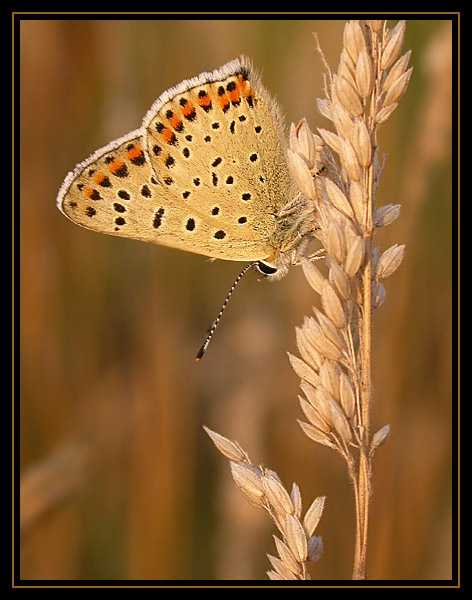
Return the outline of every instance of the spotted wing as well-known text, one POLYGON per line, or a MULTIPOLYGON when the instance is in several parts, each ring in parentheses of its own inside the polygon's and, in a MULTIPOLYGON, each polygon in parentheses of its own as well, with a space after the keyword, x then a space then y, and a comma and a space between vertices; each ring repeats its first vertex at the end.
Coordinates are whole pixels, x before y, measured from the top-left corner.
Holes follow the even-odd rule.
POLYGON ((276 226, 276 216, 288 197, 289 178, 283 148, 283 138, 276 106, 262 87, 247 61, 237 60, 211 73, 205 73, 170 90, 158 99, 145 118, 143 127, 146 131, 144 142, 156 178, 166 191, 168 202, 162 224, 163 230, 170 226, 182 240, 183 245, 196 252, 219 258, 234 260, 265 259, 273 250, 273 238, 276 226), (184 212, 184 221, 174 215, 184 212))
POLYGON ((141 130, 137 130, 97 151, 67 176, 58 195, 57 204, 61 211, 73 221, 79 225, 98 232, 152 242, 199 253, 197 248, 193 248, 179 235, 181 224, 188 222, 188 215, 184 207, 175 206, 169 218, 169 200, 166 195, 168 190, 156 178, 142 147, 141 130))
POLYGON ((265 258, 272 253, 277 213, 287 200, 289 179, 282 146, 282 135, 277 120, 277 109, 245 61, 237 60, 211 73, 205 73, 166 92, 159 98, 145 117, 143 127, 109 144, 78 165, 66 178, 59 192, 57 202, 61 211, 77 224, 99 232, 157 243, 221 259, 246 261, 265 258))

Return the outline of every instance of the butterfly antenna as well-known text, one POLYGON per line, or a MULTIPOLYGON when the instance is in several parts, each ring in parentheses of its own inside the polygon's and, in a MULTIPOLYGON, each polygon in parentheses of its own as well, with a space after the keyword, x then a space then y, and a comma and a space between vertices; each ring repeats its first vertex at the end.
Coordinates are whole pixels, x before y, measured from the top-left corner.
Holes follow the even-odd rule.
POLYGON ((199 362, 203 356, 209 344, 226 307, 233 292, 237 285, 241 279, 250 268, 258 264, 258 262, 247 264, 237 277, 228 293, 222 306, 216 318, 208 330, 205 341, 196 356, 195 361, 199 362))

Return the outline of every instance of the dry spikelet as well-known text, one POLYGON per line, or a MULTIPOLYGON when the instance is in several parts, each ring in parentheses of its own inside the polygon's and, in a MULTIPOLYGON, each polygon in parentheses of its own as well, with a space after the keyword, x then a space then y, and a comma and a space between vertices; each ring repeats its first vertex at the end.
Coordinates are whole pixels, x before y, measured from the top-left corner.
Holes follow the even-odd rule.
POLYGON ((350 285, 349 280, 344 270, 340 267, 336 261, 331 260, 328 256, 326 260, 329 267, 329 281, 339 294, 344 301, 349 300, 350 296, 350 285))
POLYGON ((389 225, 395 221, 398 217, 400 213, 401 207, 399 204, 395 205, 388 204, 380 207, 375 210, 374 217, 374 223, 377 227, 381 227, 389 225))
POLYGON ((261 476, 259 470, 244 463, 231 461, 230 464, 232 476, 236 484, 245 495, 249 502, 255 506, 262 506, 265 494, 261 480, 261 476))
POLYGON ((321 536, 311 536, 307 542, 307 562, 314 562, 320 559, 323 552, 323 544, 321 536))
POLYGON ((373 289, 372 296, 372 309, 378 308, 382 304, 385 299, 386 292, 384 287, 381 282, 376 282, 373 289))
POLYGON ((302 508, 302 502, 301 493, 298 485, 294 482, 292 485, 292 489, 290 495, 291 500, 294 507, 295 515, 300 519, 302 508))
POLYGON ((400 265, 403 259, 405 246, 394 244, 381 255, 378 262, 376 276, 377 279, 389 277, 400 265))
POLYGON ((208 429, 207 427, 203 426, 204 429, 208 434, 221 453, 231 460, 236 461, 249 461, 247 456, 237 443, 230 440, 208 429))
POLYGON ((405 21, 403 20, 398 22, 396 26, 390 31, 387 37, 386 43, 381 56, 380 67, 384 72, 390 67, 398 55, 402 46, 405 28, 405 21))
POLYGON ((288 352, 289 359, 293 369, 300 378, 315 386, 318 384, 319 378, 318 374, 314 370, 313 368, 309 366, 303 361, 297 357, 289 353, 288 352))
POLYGON ((356 66, 356 80, 357 88, 362 99, 366 99, 372 91, 373 81, 373 73, 372 62, 368 53, 364 47, 359 54, 356 66))
POLYGON ((280 558, 281 562, 295 575, 301 575, 301 568, 300 563, 295 557, 290 549, 284 542, 274 535, 273 537, 275 542, 276 548, 280 558))
POLYGON ((329 199, 336 208, 348 216, 352 218, 354 215, 353 210, 347 198, 341 189, 333 182, 329 179, 325 179, 325 187, 327 195, 329 199))
POLYGON ((370 448, 371 454, 381 445, 385 442, 389 434, 390 430, 390 425, 386 425, 380 429, 374 434, 372 438, 371 449, 370 448))
POLYGON ((312 536, 320 520, 324 507, 325 501, 325 497, 319 497, 314 500, 306 512, 305 516, 303 520, 303 525, 307 534, 310 538, 312 536))
POLYGON ((315 291, 319 294, 321 294, 322 287, 325 280, 321 273, 314 263, 305 258, 301 258, 301 263, 305 276, 308 282, 315 291))
POLYGON ((302 500, 298 485, 294 483, 289 494, 275 472, 262 466, 256 467, 251 464, 247 455, 237 442, 232 441, 204 426, 206 432, 217 448, 224 455, 230 458, 230 469, 235 483, 252 505, 258 508, 264 508, 270 516, 281 534, 283 539, 274 536, 278 556, 267 554, 273 569, 267 572, 268 579, 281 580, 306 580, 311 578, 306 569, 306 562, 318 560, 322 553, 322 542, 320 537, 313 535, 320 518, 324 503, 324 497, 314 500, 301 522, 302 500), (229 457, 236 452, 244 457, 237 463, 229 457))
POLYGON ((398 79, 406 71, 409 61, 411 54, 411 50, 403 55, 392 67, 386 77, 382 85, 383 92, 387 92, 398 79))
POLYGON ((413 68, 410 68, 398 78, 395 81, 388 89, 385 96, 384 101, 384 107, 397 102, 405 92, 409 82, 412 72, 413 68))
POLYGON ((308 423, 298 420, 299 425, 307 436, 309 438, 313 441, 320 444, 325 445, 335 450, 339 450, 336 444, 331 441, 331 436, 326 434, 316 427, 308 423))
POLYGON ((331 433, 331 427, 323 418, 320 413, 310 402, 306 400, 300 395, 299 398, 300 405, 306 417, 313 427, 317 428, 321 432, 327 435, 331 433))
POLYGON ((288 545, 294 556, 299 563, 305 563, 307 558, 307 540, 305 532, 300 522, 297 517, 291 514, 286 515, 285 529, 286 537, 288 545))

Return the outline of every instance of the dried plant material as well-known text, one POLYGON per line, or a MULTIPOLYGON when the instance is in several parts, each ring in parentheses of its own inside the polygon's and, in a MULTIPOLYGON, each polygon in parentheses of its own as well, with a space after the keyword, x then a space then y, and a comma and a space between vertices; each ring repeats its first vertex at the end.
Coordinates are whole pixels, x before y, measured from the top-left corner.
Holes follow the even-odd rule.
POLYGON ((379 125, 383 123, 388 120, 388 119, 396 108, 397 108, 398 104, 399 103, 392 103, 388 105, 379 110, 375 117, 377 125, 379 125))
POLYGON ((345 317, 343 307, 339 298, 335 291, 329 282, 325 281, 322 289, 321 298, 322 305, 326 315, 338 329, 342 329, 345 324, 345 317))
POLYGON ((318 385, 319 377, 312 367, 308 366, 308 364, 292 354, 288 353, 289 359, 293 369, 300 378, 315 386, 318 385))
POLYGON ((320 365, 322 364, 322 356, 314 347, 310 342, 304 330, 297 327, 295 331, 296 331, 296 336, 297 346, 300 353, 305 362, 309 365, 313 367, 314 370, 318 370, 320 365))
POLYGON ((344 301, 349 300, 350 296, 350 284, 349 279, 346 274, 344 270, 340 267, 336 261, 330 260, 328 256, 326 261, 329 266, 329 281, 339 294, 344 301))
POLYGON ((356 406, 356 399, 354 389, 349 377, 343 372, 340 377, 340 401, 344 411, 348 419, 351 420, 354 418, 356 406))
POLYGON ((342 190, 333 182, 329 179, 326 179, 325 183, 325 187, 328 197, 334 206, 339 210, 344 213, 349 217, 354 217, 353 210, 347 198, 344 194, 342 190))
POLYGON ((296 559, 300 563, 305 563, 307 556, 307 541, 305 532, 300 522, 297 517, 291 514, 287 514, 285 525, 285 532, 288 545, 296 559))
POLYGON ((388 91, 392 86, 403 74, 406 70, 408 65, 411 54, 411 51, 408 51, 393 65, 383 83, 382 87, 384 92, 388 91))
POLYGON ((290 493, 290 497, 292 501, 294 508, 294 514, 300 519, 302 508, 302 502, 301 493, 298 485, 294 482, 292 485, 292 489, 290 493))
POLYGON ((351 430, 349 424, 349 422, 342 409, 334 400, 330 399, 329 404, 330 414, 331 412, 331 418, 334 428, 339 435, 339 437, 345 447, 347 447, 350 442, 352 438, 351 430))
POLYGON ((393 205, 389 204, 380 207, 375 210, 374 217, 374 224, 378 227, 383 227, 389 225, 395 221, 398 217, 400 213, 401 208, 401 204, 393 205))
POLYGON ((318 131, 327 145, 338 154, 340 153, 340 139, 338 135, 326 129, 320 128, 318 131))
POLYGON ((303 119, 296 127, 293 123, 291 126, 290 133, 290 147, 293 151, 298 153, 304 160, 308 166, 309 170, 313 170, 316 166, 317 154, 315 139, 314 135, 309 128, 306 119, 303 119))
MULTIPOLYGON (((324 245, 328 255, 335 259, 340 264, 344 261, 346 254, 346 241, 341 223, 331 220, 328 225, 327 230, 327 234, 324 238, 324 245)), ((326 207, 322 208, 326 211, 326 207)))
POLYGON ((390 430, 390 425, 386 425, 380 429, 373 435, 370 450, 371 456, 378 447, 384 444, 389 434, 390 430))
POLYGON ((322 556, 323 550, 323 544, 321 536, 311 536, 307 542, 307 562, 314 562, 318 560, 322 556))
POLYGON ((306 199, 314 200, 316 196, 315 187, 312 175, 305 160, 296 152, 295 152, 290 149, 287 152, 287 159, 290 172, 294 180, 297 184, 306 199))
POLYGON ((387 91, 384 100, 384 107, 397 102, 405 92, 409 82, 412 72, 413 68, 410 68, 395 81, 387 91))
MULTIPOLYGON (((336 74, 332 73, 323 57, 326 68, 325 85, 326 98, 316 100, 319 111, 332 124, 333 130, 322 128, 317 130, 323 142, 323 159, 328 169, 314 180, 316 195, 309 193, 315 208, 315 235, 324 247, 327 272, 305 260, 300 261, 308 282, 320 298, 314 310, 316 319, 305 318, 302 329, 297 329, 297 341, 303 360, 300 364, 291 357, 291 363, 301 379, 300 387, 306 398, 299 397, 300 405, 308 422, 299 422, 308 438, 340 453, 346 461, 356 497, 357 525, 353 579, 365 579, 365 566, 368 510, 371 491, 371 460, 373 452, 387 439, 388 427, 370 436, 370 414, 372 399, 371 366, 371 313, 385 301, 385 288, 380 281, 391 275, 402 262, 405 246, 396 244, 382 253, 374 241, 375 231, 394 222, 400 214, 400 205, 375 206, 383 159, 378 155, 378 129, 392 114, 406 90, 412 73, 409 50, 400 57, 406 21, 400 21, 389 31, 386 20, 353 21, 346 23, 343 36, 344 45, 336 74)), ((307 541, 307 556, 316 551, 314 541, 307 541)), ((299 152, 299 140, 294 140, 289 151, 299 152)), ((308 125, 303 121, 303 134, 308 140, 308 125)))
POLYGON ((310 402, 301 396, 298 396, 301 407, 306 417, 311 424, 324 434, 329 435, 331 432, 331 427, 329 423, 322 417, 318 409, 310 402))
POLYGON ((306 562, 318 560, 322 553, 322 539, 313 535, 320 519, 324 503, 324 497, 313 501, 303 519, 303 526, 300 520, 302 509, 302 499, 298 485, 293 483, 290 495, 275 472, 261 466, 257 468, 251 464, 247 454, 240 446, 208 428, 204 427, 205 431, 218 449, 227 457, 228 448, 238 447, 245 458, 238 462, 230 460, 231 473, 236 484, 251 504, 259 508, 264 508, 269 514, 283 538, 274 537, 278 556, 268 555, 272 568, 267 574, 270 580, 304 580, 311 579, 306 569, 306 562))
POLYGON ((280 558, 267 554, 268 557, 273 567, 278 579, 285 580, 296 580, 301 578, 297 577, 284 563, 280 558))
POLYGON ((298 420, 299 425, 307 436, 308 437, 315 442, 320 444, 325 445, 335 450, 338 450, 337 445, 331 441, 331 437, 320 430, 316 427, 308 423, 298 420))
POLYGON ((356 64, 359 54, 365 47, 365 38, 359 21, 354 20, 346 23, 343 36, 344 46, 347 52, 352 59, 354 65, 356 64))
POLYGON ((352 279, 356 275, 362 264, 364 259, 364 248, 365 246, 363 238, 357 237, 353 242, 350 247, 347 255, 345 267, 346 275, 352 279))
POLYGON ((386 294, 384 286, 381 282, 376 282, 373 289, 372 296, 372 307, 373 309, 377 308, 382 305, 385 299, 386 294))
POLYGON ((231 460, 236 461, 248 461, 248 458, 244 452, 236 442, 231 441, 224 437, 212 431, 204 425, 203 427, 204 429, 210 437, 221 453, 231 460))
POLYGON ((356 116, 362 114, 362 104, 354 87, 348 79, 340 75, 336 80, 336 90, 337 98, 341 103, 347 112, 356 116))
POLYGON ((342 332, 333 323, 325 314, 315 307, 313 307, 317 320, 323 331, 326 337, 338 348, 342 355, 345 351, 345 343, 342 332))
POLYGON ((365 168, 370 166, 372 157, 372 146, 369 132, 365 123, 361 118, 355 121, 351 137, 352 145, 356 153, 357 158, 361 167, 365 168))
POLYGON ((361 177, 360 166, 357 158, 356 153, 349 139, 340 138, 340 148, 341 150, 340 155, 341 163, 349 178, 355 181, 359 181, 361 177))
POLYGON ((351 181, 349 189, 349 199, 354 211, 355 217, 356 222, 362 223, 365 221, 366 207, 365 199, 364 188, 360 183, 356 181, 351 181))
POLYGON ((364 47, 359 54, 356 66, 356 82, 360 97, 365 100, 368 97, 372 90, 373 82, 373 73, 372 62, 368 53, 364 47))
POLYGON ((307 343, 317 354, 320 358, 317 364, 321 364, 323 359, 338 360, 342 357, 342 350, 329 338, 325 335, 321 326, 312 318, 307 318, 303 327, 303 331, 305 335, 305 339, 307 343))
POLYGON ((384 21, 382 20, 367 20, 366 22, 369 26, 373 32, 377 33, 381 30, 384 23, 384 21))
POLYGON ((322 287, 325 279, 322 275, 319 270, 314 263, 305 258, 301 258, 301 263, 305 276, 308 282, 315 291, 319 294, 321 294, 322 287))
POLYGON ((277 573, 273 570, 271 570, 266 572, 267 575, 270 580, 283 580, 283 578, 277 573))
MULTIPOLYGON (((305 119, 291 125, 287 153, 288 168, 299 192, 279 217, 290 217, 302 201, 313 208, 313 227, 307 232, 298 232, 301 236, 311 234, 322 244, 322 253, 299 259, 307 281, 316 294, 315 317, 305 317, 301 326, 296 328, 296 341, 300 357, 288 353, 291 365, 300 379, 300 407, 307 421, 297 421, 308 438, 339 453, 345 461, 354 491, 356 511, 356 534, 353 579, 365 579, 369 506, 372 489, 372 459, 375 452, 386 440, 389 432, 388 424, 371 436, 372 383, 371 378, 371 314, 385 299, 385 288, 379 280, 389 277, 402 263, 405 246, 395 244, 382 253, 374 240, 375 231, 394 222, 400 214, 400 205, 375 206, 383 160, 378 148, 378 129, 392 114, 406 90, 412 74, 409 51, 400 56, 405 30, 405 21, 400 21, 389 31, 386 20, 353 20, 346 23, 343 35, 344 45, 336 74, 331 71, 319 48, 326 69, 324 89, 327 97, 317 100, 318 109, 333 129, 320 128, 314 135, 305 119), (312 262, 315 258, 325 260, 321 268, 312 262)), ((238 444, 205 428, 217 448, 229 459, 232 477, 250 503, 267 511, 282 537, 274 536, 278 556, 268 555, 272 568, 266 572, 270 580, 309 580, 306 563, 319 559, 323 550, 322 539, 314 534, 324 507, 325 497, 315 499, 303 516, 300 488, 293 483, 290 494, 274 471, 252 465, 247 454, 238 444)))
POLYGON ((340 379, 342 372, 337 362, 326 360, 320 368, 319 379, 319 384, 323 387, 337 400, 339 400, 339 393, 340 379))
MULTIPOLYGON (((333 119, 331 111, 331 107, 329 102, 327 99, 323 99, 317 98, 316 103, 317 101, 317 107, 320 113, 321 114, 328 119, 332 121, 333 119)), ((330 133, 332 132, 327 132, 330 133)))
POLYGON ((262 506, 265 493, 263 487, 259 470, 240 462, 238 463, 231 461, 230 464, 232 476, 236 484, 245 495, 249 502, 255 506, 262 506))
POLYGON ((329 405, 331 398, 331 396, 327 390, 321 386, 316 387, 316 388, 305 382, 301 382, 300 386, 310 404, 315 408, 327 425, 331 428, 333 424, 331 418, 331 414, 329 405))
POLYGON ((275 535, 273 536, 277 551, 279 555, 284 566, 290 570, 293 574, 297 575, 301 575, 301 569, 300 562, 296 559, 294 555, 288 546, 275 535))
POLYGON ((397 24, 388 34, 386 39, 386 43, 383 49, 380 61, 380 68, 384 71, 390 67, 398 55, 403 43, 405 28, 405 21, 401 19, 397 24))
POLYGON ((262 482, 265 493, 268 500, 277 514, 282 515, 294 513, 294 508, 289 494, 278 480, 271 476, 266 475, 262 477, 262 482))
POLYGON ((379 279, 383 278, 384 279, 388 277, 395 272, 395 271, 400 265, 403 259, 405 246, 394 244, 381 255, 379 261, 378 261, 376 277, 379 279))

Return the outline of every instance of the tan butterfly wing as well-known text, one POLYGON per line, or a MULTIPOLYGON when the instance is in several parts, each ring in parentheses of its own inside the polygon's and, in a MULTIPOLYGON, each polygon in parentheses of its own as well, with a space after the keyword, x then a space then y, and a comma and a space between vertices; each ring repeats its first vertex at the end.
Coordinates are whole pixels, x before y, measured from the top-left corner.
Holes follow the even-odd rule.
POLYGON ((148 241, 158 241, 153 229, 159 226, 159 209, 157 203, 161 186, 156 180, 143 150, 140 136, 141 130, 137 130, 97 151, 88 159, 78 165, 74 171, 67 176, 58 195, 58 206, 65 215, 81 226, 103 233, 128 237, 148 241))
POLYGON ((97 151, 68 175, 58 195, 58 207, 72 220, 80 225, 100 232, 153 242, 217 258, 232 260, 264 259, 272 253, 277 214, 288 198, 289 178, 284 156, 283 141, 276 108, 245 59, 238 59, 211 73, 204 73, 165 92, 155 103, 144 119, 143 127, 97 151))

